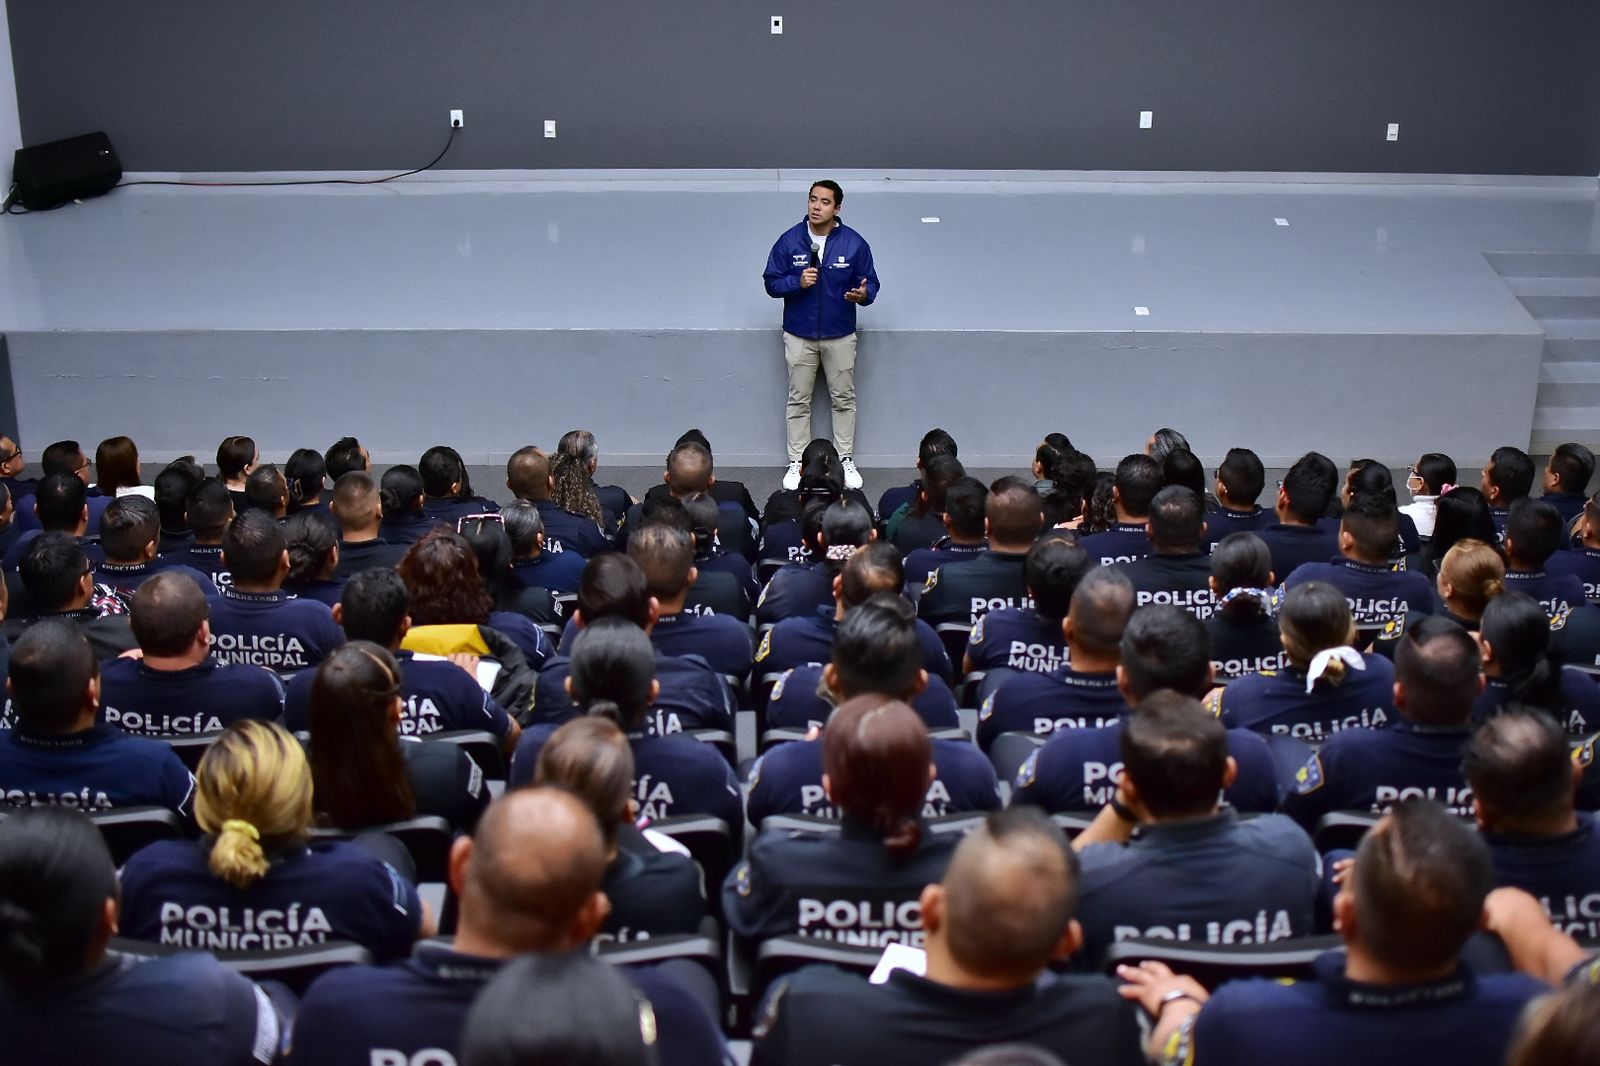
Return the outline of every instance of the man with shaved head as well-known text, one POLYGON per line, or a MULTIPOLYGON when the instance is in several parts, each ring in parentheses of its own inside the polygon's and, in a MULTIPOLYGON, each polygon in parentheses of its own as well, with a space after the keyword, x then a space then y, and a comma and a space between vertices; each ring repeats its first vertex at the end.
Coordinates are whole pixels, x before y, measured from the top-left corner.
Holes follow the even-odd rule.
MULTIPOLYGON (((717 483, 711 451, 700 441, 689 439, 678 442, 667 457, 663 479, 667 492, 679 501, 698 493, 712 495, 718 506, 717 534, 723 550, 754 560, 756 545, 756 526, 738 503, 723 501, 714 491, 717 483)), ((619 544, 625 547, 632 535, 640 531, 646 523, 643 505, 635 505, 628 510, 618 534, 619 544)))
POLYGON ((1083 936, 1075 919, 1079 866, 1061 830, 1035 809, 1017 808, 993 813, 959 845, 941 882, 924 888, 920 902, 926 936, 926 976, 896 970, 882 986, 828 967, 807 968, 774 986, 757 1027, 752 1064, 835 1064, 839 1066, 920 1066, 993 1044, 1018 1043, 1043 1048, 1070 1062, 1133 1066, 1142 1062, 1136 1020, 1105 977, 1084 975, 1058 976, 1046 972, 1051 962, 1071 956, 1083 936))
POLYGON ((381 536, 380 529, 383 515, 379 486, 369 473, 363 470, 352 470, 338 477, 335 483, 329 509, 339 525, 341 533, 337 578, 343 582, 366 569, 395 567, 406 552, 410 545, 387 542, 381 536))
POLYGON ((597 523, 588 517, 561 508, 553 501, 554 483, 551 458, 539 448, 529 445, 518 450, 508 459, 506 485, 519 500, 534 504, 543 520, 545 536, 544 550, 557 554, 572 550, 585 558, 612 550, 611 542, 597 523))
MULTIPOLYGON (((557 789, 531 788, 506 794, 485 811, 472 838, 458 838, 450 853, 449 880, 460 901, 458 930, 450 947, 424 941, 406 963, 391 967, 348 967, 329 972, 309 989, 296 1020, 290 1062, 300 1064, 456 1063, 467 1013, 478 992, 511 957, 532 952, 567 952, 584 949, 603 923, 611 907, 600 887, 607 861, 602 831, 586 806, 573 795, 557 789)), ((629 968, 626 976, 653 1005, 660 1032, 661 1066, 722 1063, 723 1042, 707 1012, 670 977, 650 969, 629 968)))
POLYGON ((677 656, 699 654, 720 674, 749 677, 754 653, 754 633, 745 619, 686 609, 686 600, 700 573, 694 564, 695 547, 692 534, 667 524, 649 524, 634 533, 626 552, 643 569, 649 594, 659 602, 659 616, 649 635, 660 654, 677 656))

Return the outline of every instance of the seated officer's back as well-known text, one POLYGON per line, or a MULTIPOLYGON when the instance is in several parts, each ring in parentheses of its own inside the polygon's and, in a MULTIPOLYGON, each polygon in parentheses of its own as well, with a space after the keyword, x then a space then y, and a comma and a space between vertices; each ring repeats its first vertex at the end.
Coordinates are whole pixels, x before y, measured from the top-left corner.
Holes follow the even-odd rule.
POLYGON ((1211 615, 1214 601, 1210 586, 1210 561, 1203 542, 1206 526, 1203 505, 1198 495, 1186 487, 1171 485, 1161 490, 1152 502, 1149 514, 1150 553, 1131 562, 1116 564, 1127 574, 1136 592, 1136 606, 1155 604, 1177 606, 1203 620, 1211 615))
POLYGON ((626 551, 645 573, 648 592, 658 604, 657 618, 650 639, 665 656, 695 654, 705 659, 718 673, 743 678, 749 676, 753 655, 753 633, 744 618, 712 613, 700 614, 686 609, 686 601, 699 576, 694 564, 694 542, 691 533, 662 521, 654 521, 635 531, 626 551))
POLYGON ((1003 669, 1046 674, 1068 664, 1069 656, 1064 624, 1074 592, 1087 572, 1096 566, 1086 553, 1068 539, 1049 532, 1030 548, 1024 569, 1025 581, 1032 607, 1002 608, 988 613, 978 620, 969 636, 963 666, 966 673, 1003 669))
POLYGON ((102 522, 101 548, 105 558, 96 565, 95 581, 110 587, 121 596, 131 599, 144 583, 158 573, 170 570, 188 576, 206 595, 214 598, 218 591, 210 575, 179 563, 162 560, 156 555, 161 533, 159 516, 154 503, 142 496, 128 495, 115 500, 107 509, 102 522))
POLYGON ((1508 561, 1505 584, 1508 590, 1522 592, 1534 598, 1544 607, 1553 624, 1588 602, 1584 581, 1555 559, 1566 540, 1566 527, 1555 507, 1541 500, 1525 497, 1512 502, 1508 511, 1504 535, 1504 546, 1508 561))
POLYGON ((986 501, 986 527, 990 549, 959 565, 939 568, 930 574, 919 602, 919 615, 930 624, 954 623, 972 626, 990 610, 1032 606, 1027 593, 1025 567, 1027 556, 1043 524, 1041 499, 1032 485, 1014 476, 996 482, 986 501))
POLYGON ((757 603, 757 621, 764 626, 772 625, 787 618, 808 617, 833 601, 833 582, 858 549, 872 542, 876 536, 870 512, 851 498, 832 501, 822 499, 807 501, 802 517, 805 543, 812 551, 813 561, 786 564, 769 580, 757 603))
POLYGON ((1288 471, 1278 490, 1275 508, 1276 521, 1257 531, 1268 547, 1272 558, 1272 570, 1281 581, 1305 562, 1326 562, 1338 554, 1338 540, 1336 531, 1321 528, 1318 523, 1333 501, 1338 489, 1337 469, 1326 457, 1314 452, 1300 458, 1288 471))
POLYGON ((279 523, 264 511, 253 509, 235 517, 224 535, 224 558, 232 575, 232 585, 222 593, 212 611, 211 625, 218 661, 252 663, 288 676, 313 667, 345 640, 327 605, 313 600, 293 598, 281 588, 288 569, 287 542, 279 523))
POLYGON ((1375 493, 1354 496, 1345 509, 1339 534, 1340 557, 1328 561, 1305 563, 1286 576, 1285 586, 1288 590, 1310 581, 1328 582, 1346 596, 1358 633, 1357 646, 1396 640, 1403 634, 1407 617, 1434 614, 1436 601, 1432 583, 1421 574, 1395 569, 1389 561, 1397 533, 1397 511, 1393 501, 1375 493))
POLYGON ((32 607, 31 613, 18 612, 0 627, 0 632, 12 641, 37 621, 53 619, 75 627, 88 641, 97 659, 110 659, 137 646, 129 624, 127 602, 108 587, 96 584, 89 558, 75 539, 63 533, 42 533, 28 544, 19 571, 24 598, 32 607))
POLYGON ((1091 558, 1107 566, 1136 560, 1148 554, 1150 549, 1147 527, 1150 504, 1163 486, 1162 468, 1147 455, 1135 453, 1124 457, 1118 464, 1112 491, 1116 520, 1110 529, 1083 537, 1082 546, 1091 558))

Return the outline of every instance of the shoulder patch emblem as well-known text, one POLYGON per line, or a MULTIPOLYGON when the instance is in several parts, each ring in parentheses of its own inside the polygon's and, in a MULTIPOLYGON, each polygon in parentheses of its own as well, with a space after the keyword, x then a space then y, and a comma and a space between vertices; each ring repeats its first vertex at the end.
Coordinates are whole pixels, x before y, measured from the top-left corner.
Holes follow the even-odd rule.
POLYGON ((781 699, 786 683, 794 671, 791 669, 782 673, 774 684, 769 696, 769 702, 781 699))
POLYGON ((1570 609, 1561 609, 1550 616, 1550 629, 1553 633, 1563 630, 1568 619, 1570 609))
POLYGON ((936 568, 929 573, 923 589, 924 593, 931 591, 937 587, 939 578, 939 569, 936 568))
POLYGON ((1591 737, 1574 747, 1571 757, 1575 765, 1586 770, 1593 765, 1596 737, 1591 737))
POLYGON ((1037 765, 1039 753, 1036 749, 1018 769, 1015 782, 1015 788, 1019 789, 1029 787, 1035 782, 1037 773, 1037 765))
POLYGON ((748 898, 752 890, 749 863, 741 864, 736 876, 735 885, 737 894, 742 898, 748 898))
POLYGON ((984 623, 987 615, 983 615, 978 618, 969 635, 969 646, 973 646, 980 645, 983 640, 984 623))
POLYGON ((1222 702, 1226 688, 1218 687, 1211 690, 1206 696, 1203 702, 1203 706, 1214 717, 1220 718, 1223 709, 1222 702))
POLYGON ((982 703, 978 716, 980 721, 986 721, 991 717, 994 711, 994 705, 997 694, 990 694, 982 703))
POLYGON ((752 789, 759 784, 764 756, 761 756, 756 758, 752 764, 748 774, 748 784, 752 789))
POLYGON ((771 650, 771 635, 772 631, 769 628, 763 635, 755 657, 755 661, 760 662, 764 661, 770 654, 771 650))
POLYGON ((1309 794, 1322 787, 1326 783, 1325 776, 1320 760, 1320 755, 1314 755, 1295 773, 1295 787, 1297 794, 1304 795, 1309 794))
POLYGON ((1405 625, 1403 618, 1391 619, 1384 626, 1376 638, 1381 641, 1393 641, 1403 637, 1405 625))

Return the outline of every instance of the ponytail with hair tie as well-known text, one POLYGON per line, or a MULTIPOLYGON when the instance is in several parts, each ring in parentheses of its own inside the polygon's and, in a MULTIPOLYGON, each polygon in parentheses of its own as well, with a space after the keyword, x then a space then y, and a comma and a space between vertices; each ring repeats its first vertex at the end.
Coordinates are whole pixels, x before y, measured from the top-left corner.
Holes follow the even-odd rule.
POLYGON ((240 819, 228 819, 222 823, 209 857, 209 866, 213 873, 239 888, 246 888, 258 881, 270 870, 270 864, 260 844, 260 831, 250 822, 240 819))
POLYGON ((591 717, 603 718, 621 727, 623 724, 621 707, 613 700, 602 698, 597 698, 589 702, 586 714, 591 717))

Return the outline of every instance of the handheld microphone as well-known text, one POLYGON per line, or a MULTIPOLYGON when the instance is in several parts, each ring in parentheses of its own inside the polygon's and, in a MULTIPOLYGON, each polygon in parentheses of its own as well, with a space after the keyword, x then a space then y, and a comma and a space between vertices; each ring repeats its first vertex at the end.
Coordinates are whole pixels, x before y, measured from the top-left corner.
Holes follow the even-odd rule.
POLYGON ((821 246, 813 242, 810 249, 810 267, 815 268, 820 268, 820 260, 821 246))

